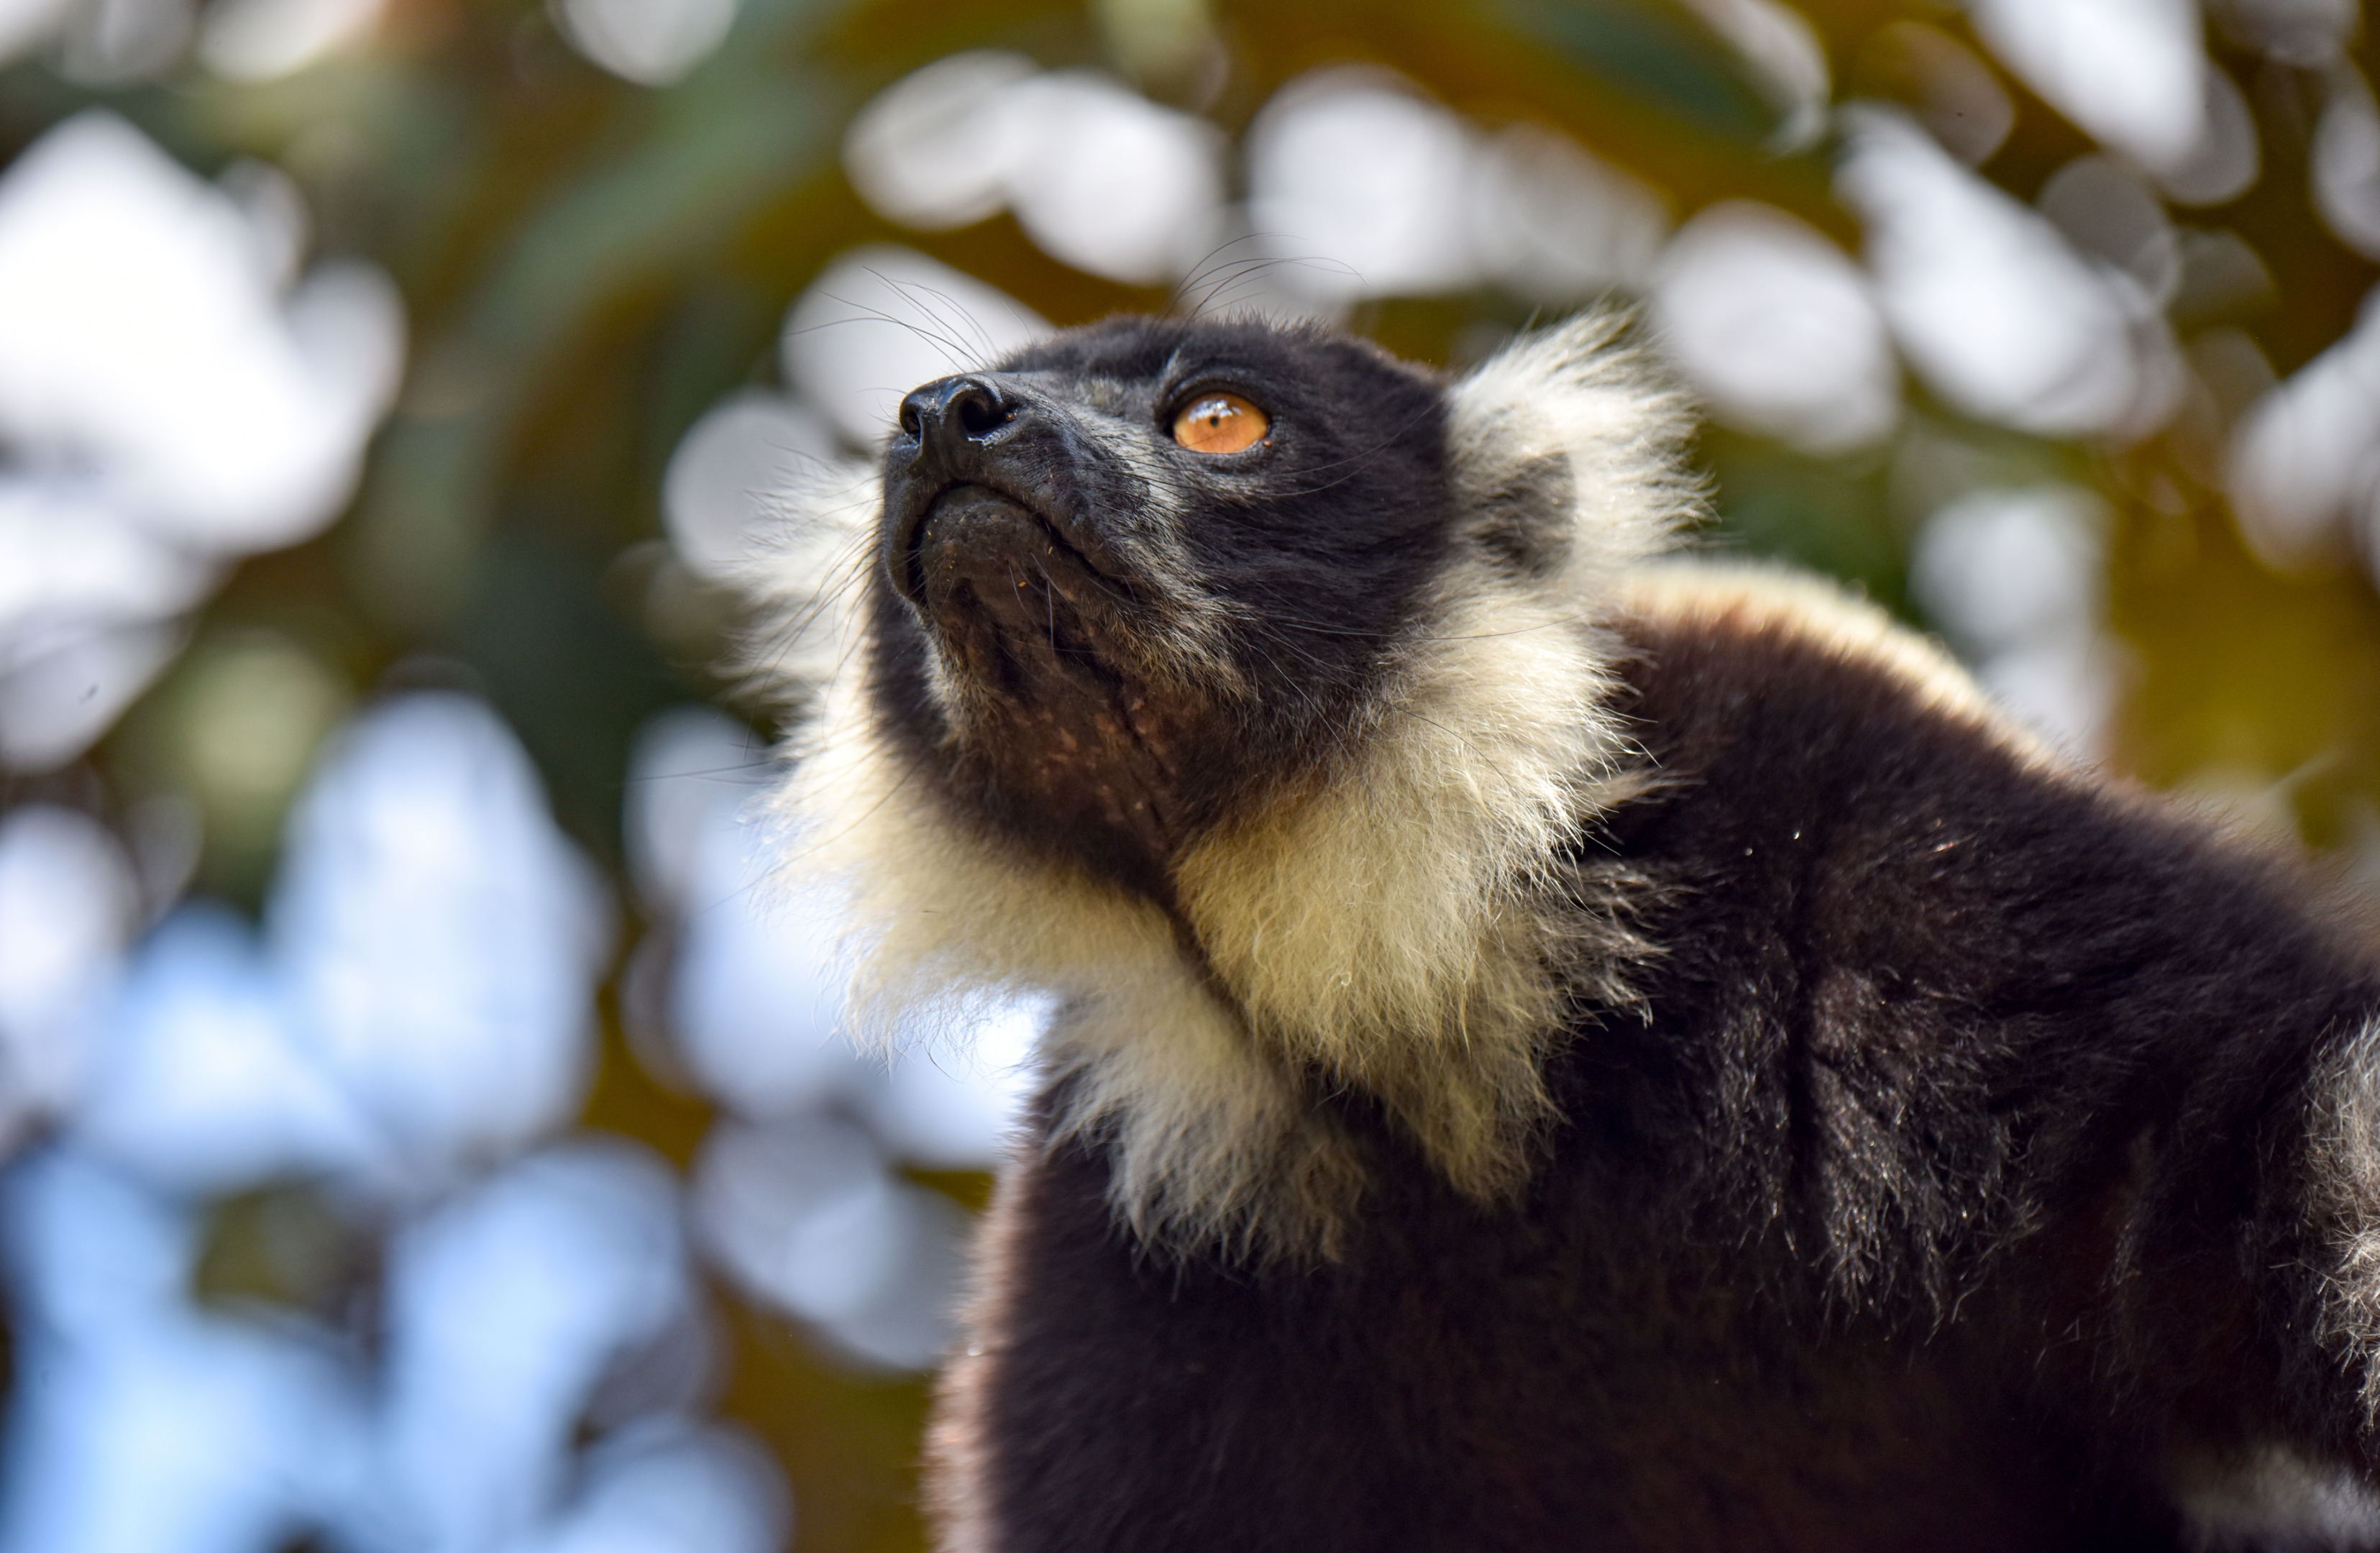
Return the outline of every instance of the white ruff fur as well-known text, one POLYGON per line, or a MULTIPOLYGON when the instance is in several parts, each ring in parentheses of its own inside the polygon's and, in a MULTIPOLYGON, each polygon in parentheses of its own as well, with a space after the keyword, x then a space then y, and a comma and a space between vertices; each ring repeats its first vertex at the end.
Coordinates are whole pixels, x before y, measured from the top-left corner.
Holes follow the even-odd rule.
POLYGON ((1612 619, 1630 571, 1663 548, 1697 497, 1675 467, 1681 407, 1613 346, 1614 320, 1587 317, 1521 341, 1451 390, 1450 439, 1464 510, 1548 455, 1566 459, 1575 512, 1549 563, 1528 576, 1468 542, 1334 770, 1185 852, 1174 874, 1203 969, 1158 906, 990 841, 941 813, 871 730, 851 623, 836 620, 837 581, 868 547, 874 509, 844 499, 807 507, 808 555, 790 550, 762 582, 794 635, 820 641, 787 652, 820 686, 782 808, 800 828, 788 866, 845 880, 859 926, 856 1001, 870 1023, 990 988, 1050 991, 1066 1007, 1040 1054, 1046 1075, 1071 1079, 1058 1133, 1105 1140, 1118 1214, 1155 1247, 1228 1244, 1263 1255, 1328 1255, 1363 1185, 1353 1151, 1299 1074, 1377 1095, 1456 1187, 1487 1200, 1516 1187, 1548 1108, 1539 1071, 1567 987, 1624 1001, 1624 962, 1640 952, 1617 904, 1602 930, 1552 908, 1558 855, 1580 826, 1642 783, 1609 705, 1612 619))
POLYGON ((2317 1121, 2312 1146, 2312 1199, 2332 1227, 2334 1263, 2326 1271, 2322 1316, 2325 1337, 2349 1353, 2359 1377, 2367 1426, 2380 1426, 2380 1016, 2341 1040, 2316 1080, 2317 1121))

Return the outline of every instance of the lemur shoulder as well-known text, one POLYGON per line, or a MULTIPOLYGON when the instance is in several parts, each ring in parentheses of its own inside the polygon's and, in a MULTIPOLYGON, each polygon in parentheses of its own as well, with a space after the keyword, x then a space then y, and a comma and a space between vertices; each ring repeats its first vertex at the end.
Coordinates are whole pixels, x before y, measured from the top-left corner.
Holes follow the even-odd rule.
POLYGON ((965 1344, 941 1382, 929 1479, 943 1547, 978 1550, 2380 1547, 2380 952, 2308 865, 2061 758, 2009 722, 1937 649, 1825 583, 1669 554, 1699 498, 1680 460, 1685 413, 1600 318, 1530 336, 1456 382, 1330 332, 1245 320, 1121 319, 1069 332, 909 394, 879 463, 808 491, 760 576, 778 619, 769 655, 799 691, 789 864, 842 881, 860 928, 859 1006, 888 1013, 1002 987, 1055 995, 1038 1097, 982 1237, 965 1344))

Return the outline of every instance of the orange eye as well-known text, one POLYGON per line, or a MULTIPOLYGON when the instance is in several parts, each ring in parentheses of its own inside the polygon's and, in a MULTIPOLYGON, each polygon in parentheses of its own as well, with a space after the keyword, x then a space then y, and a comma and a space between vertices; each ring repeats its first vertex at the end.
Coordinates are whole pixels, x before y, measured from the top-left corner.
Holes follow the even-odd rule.
POLYGON ((1227 392, 1201 395, 1179 414, 1172 431, 1177 443, 1198 454, 1220 455, 1240 452, 1262 441, 1269 433, 1269 420, 1263 412, 1246 399, 1227 392))

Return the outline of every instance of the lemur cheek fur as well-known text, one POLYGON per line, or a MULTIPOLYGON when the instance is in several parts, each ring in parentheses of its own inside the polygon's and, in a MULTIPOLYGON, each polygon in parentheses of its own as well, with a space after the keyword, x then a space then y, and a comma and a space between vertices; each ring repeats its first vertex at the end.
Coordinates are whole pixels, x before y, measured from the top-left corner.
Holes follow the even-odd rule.
POLYGON ((861 1026, 992 986, 1055 994, 1038 1098, 981 1237, 967 1344, 938 1403, 929 1486, 945 1548, 1026 1550, 2380 1547, 2380 952, 2307 867, 2058 757, 2008 723, 1938 649, 1826 583, 1665 554, 1699 510, 1682 407, 1605 317, 1572 320, 1451 381, 1335 333, 1239 320, 1123 319, 1073 331, 910 394, 873 469, 839 470, 797 496, 781 556, 757 582, 778 621, 757 658, 793 666, 795 862, 849 889, 861 1026))

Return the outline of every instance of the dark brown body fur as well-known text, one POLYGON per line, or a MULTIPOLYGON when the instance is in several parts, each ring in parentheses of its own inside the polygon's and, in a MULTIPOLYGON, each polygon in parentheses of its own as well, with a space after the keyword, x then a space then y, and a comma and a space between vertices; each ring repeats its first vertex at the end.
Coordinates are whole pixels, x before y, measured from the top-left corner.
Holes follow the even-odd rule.
POLYGON ((1028 1142, 999 1193, 965 1352, 943 1382, 932 1485, 949 1547, 990 1550, 1391 1549, 2119 1548, 2185 1546, 2189 1483, 2269 1445, 2370 1475, 2358 1360, 2325 1331, 2323 1280, 2339 1254, 2314 1182, 2318 1075, 2380 1002, 2373 960, 2302 867, 2214 832, 2204 820, 2037 759, 1989 726, 1931 704, 1922 685, 1809 634, 1749 617, 1627 620, 1622 708, 1664 781, 1577 836, 1582 855, 1630 858, 1660 883, 1643 1011, 1583 1008, 1547 1074, 1562 1118, 1521 1202, 1497 1209, 1458 1195, 1358 1098, 1338 1098, 1370 1181, 1345 1256, 1318 1268, 1152 1255, 1115 1222, 1097 1147, 1028 1142))

